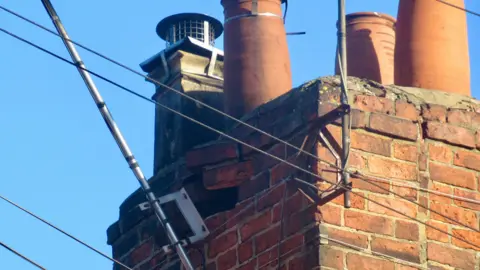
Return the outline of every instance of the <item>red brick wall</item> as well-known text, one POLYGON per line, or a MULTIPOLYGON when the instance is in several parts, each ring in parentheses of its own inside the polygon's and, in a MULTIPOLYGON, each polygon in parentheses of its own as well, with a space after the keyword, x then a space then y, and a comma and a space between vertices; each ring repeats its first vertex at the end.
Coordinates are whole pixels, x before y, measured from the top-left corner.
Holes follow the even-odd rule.
MULTIPOLYGON (((236 208, 206 218, 206 223, 212 235, 188 250, 196 266, 202 266, 199 248, 205 255, 207 269, 268 269, 276 266, 278 259, 282 269, 366 269, 480 269, 480 249, 426 226, 423 222, 480 246, 480 233, 465 228, 433 212, 438 212, 478 231, 480 204, 473 201, 480 200, 479 174, 480 170, 480 115, 474 111, 479 107, 476 101, 465 100, 454 108, 431 103, 415 95, 395 89, 384 88, 357 80, 350 82, 357 87, 350 94, 353 101, 350 166, 368 177, 352 176, 354 193, 351 197, 352 206, 349 210, 343 207, 343 195, 329 201, 318 201, 306 187, 290 179, 294 176, 323 188, 331 186, 324 181, 316 179, 238 144, 220 140, 192 151, 186 157, 188 167, 208 189, 238 188, 236 208), (398 214, 379 205, 375 202, 391 207, 405 215, 398 214), (474 200, 467 201, 442 195, 437 192, 474 200), (412 202, 430 208, 425 209, 412 202)), ((332 163, 337 161, 322 140, 317 137, 316 119, 333 108, 338 97, 338 86, 333 78, 321 81, 311 82, 268 104, 246 117, 245 121, 281 138, 332 163)), ((113 242, 114 255, 138 269, 175 269, 179 264, 175 256, 165 256, 156 246, 155 221, 143 220, 113 242)), ((337 181, 338 174, 323 162, 318 162, 289 148, 245 127, 236 127, 229 133, 259 148, 308 170, 319 174, 328 181, 337 181)), ((329 125, 323 132, 334 149, 341 154, 341 131, 338 123, 329 125)))

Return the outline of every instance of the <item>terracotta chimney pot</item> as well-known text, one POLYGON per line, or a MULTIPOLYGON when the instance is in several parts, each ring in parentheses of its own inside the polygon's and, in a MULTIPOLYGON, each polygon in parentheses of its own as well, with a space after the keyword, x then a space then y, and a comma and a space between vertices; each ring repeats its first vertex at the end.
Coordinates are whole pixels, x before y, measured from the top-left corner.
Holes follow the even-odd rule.
POLYGON ((225 21, 224 26, 224 83, 225 105, 226 112, 235 117, 240 117, 261 105, 289 91, 292 87, 290 62, 285 30, 282 17, 281 0, 257 0, 257 9, 258 15, 252 15, 253 0, 221 0, 224 10, 225 21))
MULTIPOLYGON (((392 16, 375 12, 359 12, 346 15, 347 53, 347 68, 348 76, 352 76, 369 79, 384 84, 394 84, 394 58, 395 36, 395 20, 392 16)), ((336 56, 335 72, 338 76, 340 74, 337 57, 336 56)))
MULTIPOLYGON (((466 12, 435 0, 400 0, 398 11, 395 58, 395 85, 417 87, 461 94, 470 96, 470 75, 467 28, 466 12)), ((444 0, 463 9, 464 0, 444 0)))

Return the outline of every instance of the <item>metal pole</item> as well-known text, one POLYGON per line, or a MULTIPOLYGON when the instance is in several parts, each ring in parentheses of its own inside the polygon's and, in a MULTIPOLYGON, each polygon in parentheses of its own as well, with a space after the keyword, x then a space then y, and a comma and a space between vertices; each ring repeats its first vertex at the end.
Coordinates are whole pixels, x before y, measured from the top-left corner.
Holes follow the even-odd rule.
POLYGON ((148 200, 161 224, 162 224, 171 243, 175 248, 183 264, 187 270, 192 270, 194 269, 186 253, 174 232, 153 192, 151 190, 148 182, 122 134, 116 124, 103 99, 90 76, 86 71, 86 68, 74 46, 67 34, 57 14, 49 0, 41 0, 46 10, 62 39, 70 55, 87 87, 110 131, 126 160, 141 186, 148 200))
MULTIPOLYGON (((342 91, 341 96, 341 104, 348 104, 348 97, 347 93, 348 89, 347 84, 347 62, 346 39, 346 21, 345 4, 345 0, 339 0, 338 17, 338 45, 337 47, 339 52, 338 53, 340 63, 341 77, 341 87, 342 91)), ((347 169, 349 153, 350 149, 350 113, 342 115, 342 146, 343 150, 342 157, 342 174, 343 184, 347 187, 350 183, 349 174, 346 169, 347 169)), ((351 207, 350 200, 350 192, 346 191, 344 194, 344 207, 349 208, 351 207)))

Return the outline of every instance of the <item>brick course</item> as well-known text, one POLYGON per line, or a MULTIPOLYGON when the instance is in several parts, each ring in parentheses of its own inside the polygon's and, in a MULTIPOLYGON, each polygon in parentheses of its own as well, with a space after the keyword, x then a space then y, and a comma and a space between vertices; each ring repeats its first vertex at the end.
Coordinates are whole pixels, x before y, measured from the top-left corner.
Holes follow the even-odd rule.
MULTIPOLYGON (((480 115, 474 108, 480 107, 474 99, 466 108, 451 107, 450 103, 438 104, 396 88, 380 87, 367 81, 351 78, 351 85, 353 129, 351 159, 352 168, 368 176, 352 175, 353 191, 360 194, 351 196, 352 208, 344 209, 342 195, 322 201, 304 186, 291 180, 294 176, 323 188, 331 186, 324 181, 315 178, 224 138, 199 146, 186 154, 186 166, 190 178, 221 194, 227 190, 235 195, 235 203, 228 209, 208 214, 204 221, 212 233, 206 240, 193 244, 205 252, 207 269, 257 269, 276 266, 280 261, 280 269, 344 269, 469 269, 480 270, 480 244, 480 233, 464 227, 433 212, 438 212, 476 230, 480 229, 480 204, 427 192, 421 188, 480 201, 480 152, 476 149, 480 144, 480 115), (429 227, 429 225, 467 240, 468 244, 429 227), (370 200, 389 206, 407 216, 401 215, 376 204, 370 200), (377 253, 402 259, 403 263, 393 261, 377 253), (369 91, 365 90, 358 85, 369 85, 369 91), (430 211, 411 202, 430 207, 430 211), (426 222, 427 226, 411 219, 426 222), (351 249, 350 244, 361 249, 351 249), (390 192, 406 197, 400 198, 390 192)), ((303 85, 257 109, 242 119, 255 126, 280 137, 330 163, 337 163, 324 141, 318 138, 320 116, 338 106, 338 79, 324 78, 303 85)), ((109 242, 113 247, 115 257, 142 270, 175 269, 179 262, 174 256, 163 254, 159 249, 161 235, 151 217, 140 215, 134 220, 124 211, 119 220, 109 230, 109 242)), ((338 173, 324 162, 316 160, 252 130, 236 125, 227 132, 244 139, 265 151, 324 177, 330 181, 337 181, 338 173)), ((337 120, 322 131, 334 150, 341 154, 341 133, 337 120)), ((190 247, 189 252, 197 267, 201 267, 201 258, 196 250, 190 247)), ((199 204, 214 197, 208 192, 193 201, 199 204)), ((128 199, 121 209, 127 209, 128 199)))

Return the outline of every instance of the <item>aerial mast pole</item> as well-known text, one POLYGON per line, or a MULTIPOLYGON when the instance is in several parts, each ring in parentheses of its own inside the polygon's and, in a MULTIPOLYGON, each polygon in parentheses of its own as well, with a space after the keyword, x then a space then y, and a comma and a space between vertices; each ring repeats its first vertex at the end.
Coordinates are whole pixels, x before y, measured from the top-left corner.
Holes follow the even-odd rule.
MULTIPOLYGON (((345 0, 338 0, 338 17, 337 32, 338 36, 337 47, 338 51, 337 53, 341 75, 341 97, 340 97, 342 105, 346 105, 348 104, 347 69, 347 60, 346 37, 346 23, 345 0)), ((350 113, 342 115, 342 147, 343 151, 342 156, 342 179, 344 187, 348 187, 350 183, 348 168, 348 160, 350 148, 350 113)), ((350 208, 350 192, 346 191, 344 195, 344 207, 350 208)))
POLYGON ((164 228, 172 246, 174 246, 183 264, 187 270, 192 270, 194 269, 181 243, 176 236, 174 231, 161 207, 159 202, 150 188, 149 184, 121 132, 115 122, 96 86, 90 76, 86 71, 86 68, 79 55, 74 45, 69 38, 65 29, 51 3, 49 0, 41 0, 44 6, 55 27, 62 39, 73 61, 76 65, 79 72, 96 104, 98 109, 128 164, 141 186, 155 214, 164 228))

